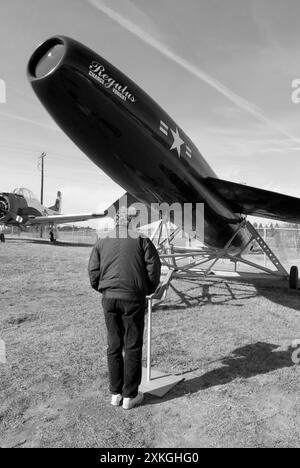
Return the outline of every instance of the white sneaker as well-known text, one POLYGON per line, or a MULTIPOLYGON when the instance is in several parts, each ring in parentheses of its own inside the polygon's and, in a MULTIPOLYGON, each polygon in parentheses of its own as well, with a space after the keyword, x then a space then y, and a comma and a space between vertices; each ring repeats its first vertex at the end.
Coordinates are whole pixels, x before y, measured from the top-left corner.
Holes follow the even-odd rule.
POLYGON ((127 410, 131 409, 136 406, 142 403, 144 397, 143 393, 139 392, 137 396, 134 398, 124 398, 122 407, 127 410))
POLYGON ((111 400, 111 405, 116 406, 120 406, 121 403, 123 398, 121 394, 116 394, 118 395, 112 395, 111 400))

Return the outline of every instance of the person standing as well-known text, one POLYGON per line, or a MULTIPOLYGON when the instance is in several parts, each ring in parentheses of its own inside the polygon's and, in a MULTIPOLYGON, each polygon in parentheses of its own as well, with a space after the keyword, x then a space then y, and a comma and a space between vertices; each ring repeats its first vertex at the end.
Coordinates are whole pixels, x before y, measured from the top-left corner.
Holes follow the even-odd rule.
POLYGON ((131 218, 128 214, 119 212, 115 219, 115 228, 95 244, 90 257, 88 269, 91 287, 103 294, 102 302, 107 330, 108 343, 107 352, 111 399, 111 405, 118 406, 123 402, 123 409, 130 409, 142 402, 143 394, 138 391, 142 376, 142 354, 145 310, 146 306, 146 295, 151 294, 156 290, 160 282, 161 264, 157 250, 149 238, 129 229, 131 218))

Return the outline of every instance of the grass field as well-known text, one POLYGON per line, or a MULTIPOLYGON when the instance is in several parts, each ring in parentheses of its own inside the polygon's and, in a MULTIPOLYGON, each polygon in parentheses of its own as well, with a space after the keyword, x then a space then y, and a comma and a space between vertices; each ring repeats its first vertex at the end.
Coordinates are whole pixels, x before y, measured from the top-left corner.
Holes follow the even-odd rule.
POLYGON ((142 407, 126 412, 121 408, 110 407, 107 386, 106 347, 106 333, 101 307, 101 296, 90 289, 87 276, 87 264, 91 248, 84 246, 62 246, 18 240, 9 240, 0 246, 0 337, 6 342, 7 364, 0 364, 0 447, 300 447, 300 365, 293 365, 291 343, 300 336, 300 291, 290 291, 279 281, 236 282, 214 278, 207 280, 175 281, 165 304, 155 311, 153 318, 153 363, 158 369, 184 375, 185 380, 162 399, 147 396, 142 407))

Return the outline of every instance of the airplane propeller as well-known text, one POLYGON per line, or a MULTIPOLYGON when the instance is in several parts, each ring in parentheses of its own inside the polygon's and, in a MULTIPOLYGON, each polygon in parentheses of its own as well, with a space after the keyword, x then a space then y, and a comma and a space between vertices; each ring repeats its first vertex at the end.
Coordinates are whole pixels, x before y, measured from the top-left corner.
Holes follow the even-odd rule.
POLYGON ((15 213, 8 210, 4 208, 0 204, 0 220, 3 219, 9 215, 10 219, 14 219, 12 220, 18 223, 22 223, 23 219, 23 218, 15 213))
POLYGON ((1 205, 1 200, 0 202, 0 219, 5 218, 8 213, 8 211, 2 206, 1 205))
POLYGON ((0 220, 8 219, 8 218, 19 224, 23 222, 23 218, 13 211, 11 209, 11 205, 8 196, 5 194, 0 194, 0 220))

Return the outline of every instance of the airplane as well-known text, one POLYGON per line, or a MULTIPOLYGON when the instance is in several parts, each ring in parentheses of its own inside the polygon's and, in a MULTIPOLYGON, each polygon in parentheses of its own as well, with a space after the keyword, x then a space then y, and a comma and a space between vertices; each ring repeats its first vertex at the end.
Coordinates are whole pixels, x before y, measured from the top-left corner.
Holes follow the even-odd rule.
MULTIPOLYGON (((0 193, 0 225, 7 226, 16 226, 21 229, 25 229, 30 226, 41 225, 50 225, 51 227, 58 224, 72 223, 105 217, 106 213, 96 214, 61 214, 61 209, 62 195, 60 191, 57 192, 57 197, 54 205, 49 208, 41 204, 31 190, 24 188, 18 188, 9 193, 4 192, 0 193)), ((5 241, 4 233, 1 233, 1 240, 5 241)))
MULTIPOLYGON (((288 274, 275 255, 246 218, 250 215, 300 224, 300 199, 293 197, 220 179, 191 140, 175 121, 143 90, 133 81, 97 53, 75 40, 65 36, 58 35, 46 40, 33 53, 27 66, 27 76, 36 95, 56 122, 69 137, 97 166, 103 170, 119 185, 124 188, 131 200, 139 201, 149 206, 154 203, 204 203, 204 241, 209 259, 228 258, 233 261, 244 261, 243 256, 253 240, 257 241, 277 269, 276 273, 287 278, 291 288, 296 289, 298 285, 298 269, 294 265, 288 274)), ((269 269, 257 266, 268 273, 269 269)))

